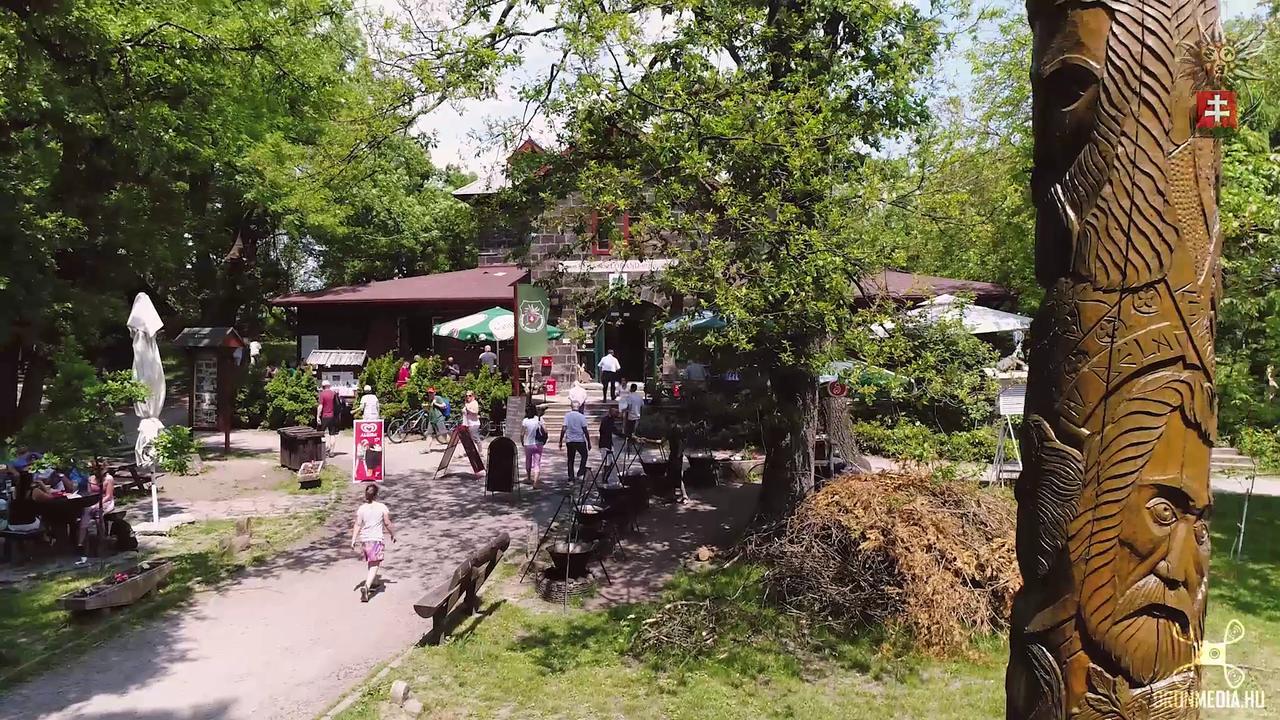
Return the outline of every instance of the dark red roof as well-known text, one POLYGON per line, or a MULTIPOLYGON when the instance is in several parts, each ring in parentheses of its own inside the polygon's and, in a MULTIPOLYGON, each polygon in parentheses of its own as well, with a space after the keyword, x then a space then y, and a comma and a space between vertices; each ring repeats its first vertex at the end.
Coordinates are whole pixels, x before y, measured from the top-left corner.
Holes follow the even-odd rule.
POLYGON ((525 278, 528 272, 516 265, 496 265, 473 269, 373 282, 356 285, 331 288, 316 291, 283 295, 272 300, 271 304, 281 306, 364 303, 399 304, 447 302, 478 302, 498 304, 513 301, 513 286, 525 278))
POLYGON ((892 270, 886 270, 860 279, 864 297, 885 297, 896 300, 914 301, 928 299, 944 294, 973 296, 980 303, 1000 302, 1013 299, 1015 295, 1012 291, 999 284, 915 274, 892 270))

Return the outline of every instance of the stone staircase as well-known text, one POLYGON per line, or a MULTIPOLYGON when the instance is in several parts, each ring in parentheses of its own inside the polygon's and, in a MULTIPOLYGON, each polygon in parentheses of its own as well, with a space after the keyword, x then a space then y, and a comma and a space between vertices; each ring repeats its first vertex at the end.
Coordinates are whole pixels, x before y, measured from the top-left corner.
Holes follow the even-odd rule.
MULTIPOLYGON (((555 397, 548 403, 542 416, 548 435, 550 444, 558 441, 564 418, 570 409, 567 397, 555 397)), ((599 391, 597 388, 589 397, 585 413, 593 438, 599 425, 600 420, 607 412, 610 405, 617 406, 615 402, 606 403, 600 400, 599 391)))
POLYGON ((1210 471, 1212 476, 1245 476, 1256 473, 1256 462, 1251 457, 1244 455, 1234 448, 1222 448, 1214 447, 1211 452, 1210 471))

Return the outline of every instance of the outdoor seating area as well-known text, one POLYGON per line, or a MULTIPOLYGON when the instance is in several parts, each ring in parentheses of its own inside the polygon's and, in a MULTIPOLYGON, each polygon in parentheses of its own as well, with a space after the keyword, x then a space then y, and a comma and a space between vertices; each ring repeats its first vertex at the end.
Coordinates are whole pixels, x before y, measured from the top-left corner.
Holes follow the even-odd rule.
POLYGON ((88 471, 73 463, 52 467, 42 452, 23 451, 0 465, 0 503, 4 506, 0 519, 0 539, 3 543, 3 559, 8 562, 28 561, 39 555, 98 555, 111 549, 117 552, 137 549, 137 541, 123 511, 115 508, 118 487, 110 470, 115 465, 101 461, 88 471))

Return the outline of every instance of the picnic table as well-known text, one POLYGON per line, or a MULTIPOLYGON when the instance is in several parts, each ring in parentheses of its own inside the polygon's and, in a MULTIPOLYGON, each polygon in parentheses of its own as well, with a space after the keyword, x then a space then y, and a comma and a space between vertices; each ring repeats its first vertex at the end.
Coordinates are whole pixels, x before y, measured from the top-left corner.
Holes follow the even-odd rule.
POLYGON ((84 509, 99 504, 101 493, 88 493, 80 496, 62 496, 51 500, 34 503, 35 511, 40 518, 43 525, 47 527, 65 527, 69 541, 74 545, 76 540, 75 532, 84 509))

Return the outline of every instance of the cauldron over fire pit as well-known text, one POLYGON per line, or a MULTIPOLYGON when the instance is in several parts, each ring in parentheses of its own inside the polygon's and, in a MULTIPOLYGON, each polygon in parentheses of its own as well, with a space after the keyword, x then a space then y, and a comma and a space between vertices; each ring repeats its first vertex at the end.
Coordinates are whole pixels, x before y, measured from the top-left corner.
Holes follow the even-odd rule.
POLYGON ((578 578, 588 574, 588 563, 592 558, 596 549, 596 543, 578 542, 573 543, 557 542, 548 549, 556 575, 562 577, 567 574, 570 578, 578 578))

